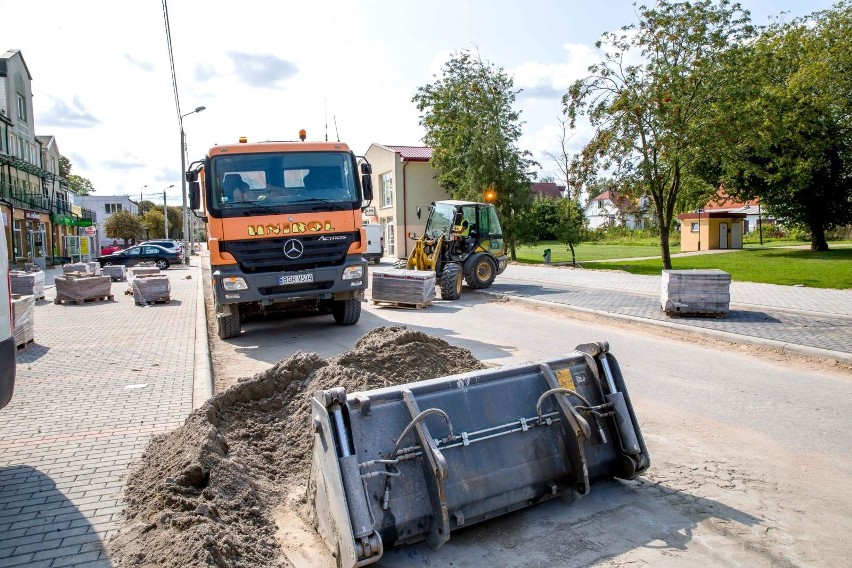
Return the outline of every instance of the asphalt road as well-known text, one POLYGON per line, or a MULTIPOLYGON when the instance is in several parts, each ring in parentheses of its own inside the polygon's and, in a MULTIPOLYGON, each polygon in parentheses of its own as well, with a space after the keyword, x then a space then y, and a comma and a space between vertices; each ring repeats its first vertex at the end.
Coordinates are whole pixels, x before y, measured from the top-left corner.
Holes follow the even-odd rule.
POLYGON ((288 316, 246 323, 243 336, 225 343, 213 338, 212 347, 217 391, 240 376, 250 375, 301 349, 330 356, 351 348, 360 336, 379 325, 407 325, 468 349, 480 359, 502 365, 535 361, 572 350, 576 344, 607 339, 625 375, 651 456, 652 468, 640 480, 593 487, 591 494, 572 506, 551 502, 454 533, 449 543, 435 552, 421 544, 386 553, 385 566, 618 566, 636 562, 660 566, 841 566, 852 554, 852 545, 844 538, 852 527, 852 441, 846 413, 852 402, 852 382, 847 372, 751 347, 734 348, 707 338, 625 322, 619 323, 556 309, 534 308, 515 302, 499 302, 480 294, 467 293, 457 302, 439 302, 417 311, 365 305, 360 323, 351 327, 335 327, 330 316, 288 316))

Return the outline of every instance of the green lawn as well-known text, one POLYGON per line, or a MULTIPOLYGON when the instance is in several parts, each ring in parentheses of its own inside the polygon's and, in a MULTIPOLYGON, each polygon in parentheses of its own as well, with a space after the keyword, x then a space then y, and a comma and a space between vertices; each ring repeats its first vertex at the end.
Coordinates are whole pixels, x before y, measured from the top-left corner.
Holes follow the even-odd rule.
MULTIPOLYGON (((575 248, 578 262, 625 258, 660 256, 660 249, 658 244, 628 245, 592 243, 583 243, 575 248)), ((544 242, 531 246, 523 246, 516 248, 517 262, 526 263, 543 263, 543 249, 551 248, 551 262, 557 263, 566 262, 571 262, 571 253, 564 244, 550 242, 544 242)), ((672 252, 679 252, 679 246, 672 252)))
MULTIPOLYGON (((732 253, 700 255, 672 258, 673 270, 713 268, 731 273, 732 280, 785 285, 801 285, 818 288, 852 289, 852 248, 846 247, 817 253, 805 250, 771 248, 761 249, 747 249, 732 253)), ((661 259, 633 261, 590 263, 583 265, 587 269, 606 269, 623 270, 633 274, 658 275, 662 269, 661 259)))

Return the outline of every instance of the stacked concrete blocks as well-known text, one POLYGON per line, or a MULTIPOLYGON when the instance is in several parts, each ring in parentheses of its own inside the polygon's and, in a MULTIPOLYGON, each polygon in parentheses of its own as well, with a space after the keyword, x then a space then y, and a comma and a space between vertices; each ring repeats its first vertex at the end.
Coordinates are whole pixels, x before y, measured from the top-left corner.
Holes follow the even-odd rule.
POLYGON ((372 273, 372 300, 375 305, 381 302, 394 304, 403 307, 427 307, 435 298, 435 288, 436 280, 434 272, 402 269, 395 269, 382 272, 372 273))
POLYGON ((12 294, 12 305, 14 318, 14 323, 13 334, 16 346, 21 349, 34 340, 34 322, 35 304, 36 298, 32 295, 24 295, 12 294))
POLYGON ((81 262, 76 263, 69 263, 63 265, 63 275, 74 274, 86 274, 91 273, 90 269, 89 264, 81 262))
POLYGON ((122 281, 126 280, 126 267, 119 265, 114 265, 110 266, 104 266, 102 270, 103 274, 110 277, 112 281, 122 281))
POLYGON ((91 301, 104 300, 112 300, 111 287, 112 280, 109 276, 77 275, 72 273, 62 277, 55 277, 56 295, 54 303, 58 304, 71 302, 79 304, 91 301))
POLYGON ((729 314, 731 277, 729 273, 715 269, 703 269, 699 270, 663 270, 661 281, 661 307, 668 316, 700 316, 725 317, 729 314))
POLYGON ((168 276, 164 274, 151 274, 149 275, 139 275, 133 278, 131 284, 134 300, 137 305, 147 305, 151 303, 165 303, 170 302, 170 282, 168 276))
POLYGON ((34 296, 37 301, 45 298, 45 293, 44 289, 45 281, 45 273, 39 270, 30 272, 14 271, 10 272, 11 294, 30 295, 34 296))

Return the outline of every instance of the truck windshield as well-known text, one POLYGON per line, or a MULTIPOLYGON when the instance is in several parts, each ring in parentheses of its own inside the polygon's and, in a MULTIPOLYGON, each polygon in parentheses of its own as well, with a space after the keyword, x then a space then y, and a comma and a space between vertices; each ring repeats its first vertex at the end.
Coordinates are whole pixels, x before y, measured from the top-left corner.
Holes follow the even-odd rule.
POLYGON ((291 152, 285 153, 251 154, 233 154, 212 158, 212 209, 224 211, 238 210, 245 214, 252 214, 249 210, 258 209, 262 212, 289 210, 293 207, 305 207, 316 208, 318 203, 327 204, 332 208, 350 207, 358 198, 351 155, 345 152, 291 152))

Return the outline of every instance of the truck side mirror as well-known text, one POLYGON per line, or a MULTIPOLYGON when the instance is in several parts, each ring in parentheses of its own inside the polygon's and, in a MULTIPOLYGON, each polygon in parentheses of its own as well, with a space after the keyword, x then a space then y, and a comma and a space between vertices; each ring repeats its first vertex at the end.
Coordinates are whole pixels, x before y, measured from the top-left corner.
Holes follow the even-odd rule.
POLYGON ((198 180, 198 172, 195 170, 191 170, 193 171, 189 171, 185 172, 185 180, 190 183, 198 180))
POLYGON ((371 175, 372 173, 372 169, 371 165, 367 162, 362 162, 360 165, 361 173, 364 175, 371 175))
MULTIPOLYGON (((369 173, 362 173, 362 178, 361 180, 363 196, 363 200, 367 201, 371 201, 373 198, 373 191, 372 178, 369 173)), ((364 164, 362 164, 362 171, 363 169, 364 164)))
POLYGON ((198 210, 200 207, 200 181, 194 180, 189 183, 189 195, 190 209, 194 210, 198 210))

